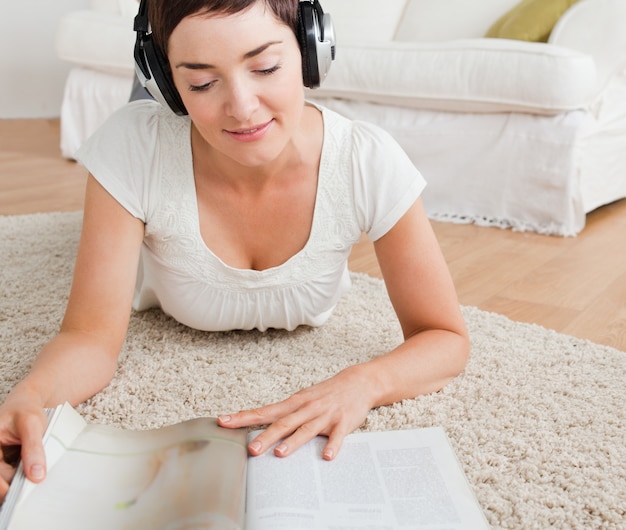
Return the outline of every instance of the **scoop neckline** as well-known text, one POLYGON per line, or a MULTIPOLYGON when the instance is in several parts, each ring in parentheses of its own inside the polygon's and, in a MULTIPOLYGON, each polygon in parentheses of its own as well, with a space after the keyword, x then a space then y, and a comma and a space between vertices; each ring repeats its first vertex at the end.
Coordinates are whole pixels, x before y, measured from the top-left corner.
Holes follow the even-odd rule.
POLYGON ((191 119, 188 120, 188 138, 186 155, 189 179, 187 179, 187 184, 190 188, 190 199, 193 204, 192 212, 193 214, 194 234, 198 241, 200 247, 226 270, 235 273, 260 276, 274 274, 279 271, 289 267, 291 263, 299 259, 306 253, 318 231, 318 223, 320 204, 320 191, 322 187, 322 180, 326 173, 326 144, 328 139, 326 117, 324 110, 318 106, 313 104, 322 113, 323 127, 323 134, 322 145, 313 213, 309 235, 303 247, 281 264, 260 270, 236 267, 228 264, 207 245, 201 233, 198 200, 195 183, 195 175, 193 169, 193 157, 191 143, 191 119))

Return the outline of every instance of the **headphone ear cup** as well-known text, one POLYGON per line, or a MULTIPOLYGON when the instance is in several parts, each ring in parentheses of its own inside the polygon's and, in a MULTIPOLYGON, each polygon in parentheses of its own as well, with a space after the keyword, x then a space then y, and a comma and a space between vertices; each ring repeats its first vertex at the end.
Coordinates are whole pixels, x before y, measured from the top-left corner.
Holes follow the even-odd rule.
POLYGON ((138 80, 154 99, 160 102, 163 106, 168 107, 175 113, 179 115, 186 115, 187 111, 181 98, 173 83, 171 72, 167 59, 160 51, 153 41, 148 16, 148 0, 141 0, 134 22, 134 31, 137 33, 134 50, 135 69, 138 80))
POLYGON ((304 86, 309 87, 319 86, 319 79, 317 73, 317 60, 315 52, 315 41, 313 13, 313 6, 308 2, 299 2, 297 32, 297 37, 300 48, 302 59, 302 73, 304 86))
POLYGON ((147 89, 153 97, 179 115, 187 115, 186 109, 178 91, 174 86, 169 65, 166 58, 163 55, 153 41, 151 35, 146 35, 143 40, 143 45, 146 62, 148 66, 152 82, 147 81, 145 85, 147 89))
POLYGON ((330 15, 324 13, 318 0, 300 0, 298 11, 297 36, 302 58, 302 70, 304 86, 311 88, 318 88, 328 72, 335 53, 335 37, 330 15))

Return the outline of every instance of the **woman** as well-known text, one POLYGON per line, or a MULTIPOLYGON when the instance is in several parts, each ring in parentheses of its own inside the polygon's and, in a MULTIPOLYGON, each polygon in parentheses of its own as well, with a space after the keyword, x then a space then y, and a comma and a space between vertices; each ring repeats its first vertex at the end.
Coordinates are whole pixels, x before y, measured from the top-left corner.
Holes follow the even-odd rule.
MULTIPOLYGON (((133 102, 116 113, 83 147, 78 156, 89 170, 83 227, 71 293, 60 333, 43 348, 28 375, 14 388, 0 409, 0 443, 4 446, 21 444, 25 474, 36 483, 46 476, 41 438, 46 425, 42 409, 65 401, 78 404, 104 388, 113 376, 132 310, 158 306, 182 323, 203 330, 286 328, 322 325, 349 284, 347 256, 364 231, 372 239, 389 294, 406 340, 389 353, 345 370, 278 403, 220 417, 223 427, 270 425, 248 448, 256 456, 280 441, 274 453, 285 457, 319 433, 329 437, 322 456, 329 460, 338 455, 344 436, 361 425, 371 408, 439 390, 465 367, 470 346, 451 278, 419 198, 425 182, 396 143, 387 134, 372 125, 351 121, 304 100, 302 58, 297 0, 191 0, 184 2, 149 0, 149 12, 156 49, 163 53, 166 73, 180 102, 179 116, 153 101, 133 102)), ((12 471, 3 463, 0 495, 5 493, 12 471)))

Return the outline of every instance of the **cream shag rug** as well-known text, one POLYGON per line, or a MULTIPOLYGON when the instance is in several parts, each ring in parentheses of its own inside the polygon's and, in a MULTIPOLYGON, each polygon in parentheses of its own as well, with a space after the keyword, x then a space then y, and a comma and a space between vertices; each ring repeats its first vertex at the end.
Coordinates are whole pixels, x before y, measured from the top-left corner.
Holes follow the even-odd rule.
MULTIPOLYGON (((371 411, 363 430, 401 429, 435 425, 444 426, 491 525, 495 528, 626 528, 626 353, 469 307, 463 308, 472 338, 472 356, 465 372, 440 392, 371 411)), ((346 366, 386 352, 402 339, 382 281, 355 274, 353 290, 342 300, 327 325, 319 329, 300 328, 294 332, 234 332, 211 334, 187 329, 155 310, 133 315, 118 372, 111 385, 78 409, 91 421, 115 424, 129 428, 150 428, 201 415, 214 415, 270 403, 331 375, 346 366)), ((0 399, 25 375, 38 349, 56 332, 67 300, 81 221, 80 213, 54 214, 0 217, 0 289, 0 399)))

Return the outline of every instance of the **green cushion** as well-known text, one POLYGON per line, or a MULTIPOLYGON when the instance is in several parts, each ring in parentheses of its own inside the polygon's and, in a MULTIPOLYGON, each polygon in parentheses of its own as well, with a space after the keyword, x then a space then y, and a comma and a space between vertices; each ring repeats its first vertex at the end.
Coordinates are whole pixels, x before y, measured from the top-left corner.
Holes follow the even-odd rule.
POLYGON ((540 42, 546 42, 554 26, 565 11, 579 0, 523 0, 496 21, 486 33, 485 37, 512 39, 540 42))

